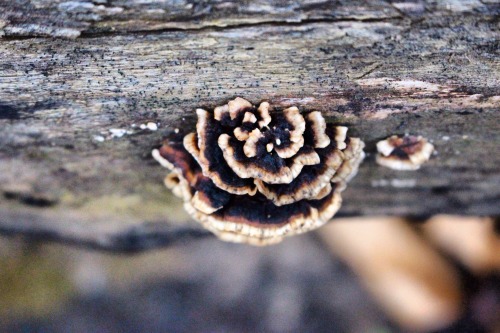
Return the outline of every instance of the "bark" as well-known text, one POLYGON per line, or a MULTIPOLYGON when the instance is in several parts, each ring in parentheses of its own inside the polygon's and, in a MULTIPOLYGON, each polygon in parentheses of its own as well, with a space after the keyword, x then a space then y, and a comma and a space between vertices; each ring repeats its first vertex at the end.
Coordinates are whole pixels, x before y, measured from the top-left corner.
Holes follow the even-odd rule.
POLYGON ((193 129, 195 108, 218 106, 239 95, 255 103, 265 100, 280 107, 295 105, 304 110, 321 110, 330 121, 348 125, 351 134, 361 137, 367 144, 368 157, 346 191, 340 215, 367 215, 384 214, 421 217, 438 213, 492 215, 500 214, 499 131, 500 79, 498 14, 500 7, 495 1, 388 2, 384 1, 302 1, 265 1, 236 3, 217 1, 192 2, 174 1, 70 1, 0 0, 0 79, 0 233, 25 234, 112 249, 142 249, 166 244, 171 240, 202 233, 179 208, 180 203, 162 185, 165 171, 149 155, 171 131, 193 129), (434 142, 437 154, 417 172, 398 172, 375 165, 375 142, 392 134, 420 134, 434 142), (140 129, 150 121, 158 124, 158 130, 140 129), (132 233, 135 244, 129 245, 122 238, 132 233))

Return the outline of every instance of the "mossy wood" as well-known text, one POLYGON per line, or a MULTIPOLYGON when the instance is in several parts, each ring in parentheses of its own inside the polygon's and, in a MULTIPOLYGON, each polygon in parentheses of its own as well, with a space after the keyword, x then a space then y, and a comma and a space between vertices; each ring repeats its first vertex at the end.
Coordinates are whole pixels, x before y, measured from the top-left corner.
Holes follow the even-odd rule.
POLYGON ((498 19, 500 7, 496 1, 416 1, 412 2, 360 1, 267 1, 223 2, 95 0, 91 1, 0 0, 0 189, 0 233, 23 234, 111 249, 134 250, 158 246, 189 236, 205 235, 180 208, 180 203, 162 185, 166 171, 151 158, 151 150, 159 146, 163 137, 174 131, 192 131, 196 107, 212 108, 238 96, 257 104, 265 100, 276 106, 322 111, 328 121, 349 126, 349 134, 365 140, 367 157, 356 177, 344 193, 340 215, 382 215, 426 216, 438 213, 499 215, 500 159, 500 56, 498 19), (437 153, 419 170, 411 172, 394 171, 375 164, 376 142, 391 135, 419 134, 433 142, 437 153))

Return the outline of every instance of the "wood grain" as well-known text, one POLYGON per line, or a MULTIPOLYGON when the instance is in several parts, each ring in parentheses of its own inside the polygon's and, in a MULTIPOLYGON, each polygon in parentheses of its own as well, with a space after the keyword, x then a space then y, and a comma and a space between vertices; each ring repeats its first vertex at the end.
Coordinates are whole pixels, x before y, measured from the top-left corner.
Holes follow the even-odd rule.
POLYGON ((165 171, 150 158, 150 150, 160 144, 163 137, 175 130, 192 131, 195 107, 211 108, 239 95, 255 103, 265 100, 280 107, 295 105, 304 110, 321 110, 330 121, 348 125, 351 132, 366 141, 368 157, 345 193, 340 215, 374 215, 428 216, 437 213, 499 215, 500 190, 499 117, 500 102, 499 5, 493 1, 364 2, 360 1, 286 1, 202 2, 145 0, 141 1, 12 1, 0 0, 0 107, 0 232, 28 233, 51 232, 64 238, 99 240, 99 235, 112 235, 145 229, 147 224, 195 228, 162 184, 165 171), (438 153, 418 172, 396 172, 374 164, 375 142, 390 135, 407 133, 425 136, 433 142, 438 153), (139 128, 150 121, 158 124, 158 131, 139 128))

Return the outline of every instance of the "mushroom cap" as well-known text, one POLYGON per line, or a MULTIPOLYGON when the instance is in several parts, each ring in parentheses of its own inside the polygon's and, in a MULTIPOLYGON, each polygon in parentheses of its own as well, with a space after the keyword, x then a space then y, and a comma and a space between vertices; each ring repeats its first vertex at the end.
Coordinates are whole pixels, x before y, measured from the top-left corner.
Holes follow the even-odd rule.
POLYGON ((401 137, 394 135, 377 143, 377 149, 379 153, 376 157, 376 162, 380 165, 396 170, 418 170, 422 164, 429 160, 435 147, 421 136, 405 136, 401 137))
POLYGON ((329 221, 341 206, 341 194, 348 181, 356 172, 364 157, 362 140, 347 137, 347 128, 326 123, 320 112, 314 111, 303 115, 295 106, 273 113, 269 103, 264 102, 257 108, 243 98, 237 98, 225 105, 216 107, 212 113, 202 109, 196 109, 198 119, 195 132, 185 135, 183 140, 174 139, 165 141, 162 147, 153 151, 153 157, 170 172, 165 181, 165 185, 184 201, 184 207, 191 216, 223 240, 260 245, 275 244, 287 236, 302 233, 316 228, 329 221))

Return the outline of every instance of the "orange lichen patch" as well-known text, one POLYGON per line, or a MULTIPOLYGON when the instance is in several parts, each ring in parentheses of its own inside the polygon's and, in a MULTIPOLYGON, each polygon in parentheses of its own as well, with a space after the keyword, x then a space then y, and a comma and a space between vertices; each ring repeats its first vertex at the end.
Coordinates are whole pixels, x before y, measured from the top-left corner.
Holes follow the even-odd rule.
POLYGON ((315 111, 303 117, 297 107, 291 107, 271 115, 269 102, 262 102, 257 109, 244 99, 237 98, 223 106, 216 107, 212 113, 202 109, 196 109, 198 120, 195 133, 189 133, 181 140, 166 141, 160 150, 153 150, 153 156, 164 166, 172 171, 164 182, 175 194, 183 199, 185 208, 193 218, 222 239, 237 242, 244 242, 256 245, 265 245, 279 242, 286 236, 297 234, 319 227, 328 221, 340 207, 341 199, 340 193, 344 190, 346 181, 355 174, 364 156, 363 149, 364 145, 360 139, 347 137, 347 127, 328 125, 319 112, 315 111))
POLYGON ((396 170, 418 170, 422 164, 429 160, 434 149, 434 146, 421 136, 409 136, 399 137, 395 135, 385 140, 379 141, 377 144, 377 149, 379 153, 376 158, 376 162, 380 165, 396 170))

